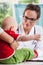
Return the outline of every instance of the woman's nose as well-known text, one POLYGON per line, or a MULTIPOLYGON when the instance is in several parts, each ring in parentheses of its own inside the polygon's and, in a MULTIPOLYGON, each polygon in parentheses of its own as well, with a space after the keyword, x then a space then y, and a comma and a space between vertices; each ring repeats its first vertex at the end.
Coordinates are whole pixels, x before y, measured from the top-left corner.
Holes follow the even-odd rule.
POLYGON ((30 20, 27 20, 26 24, 28 25, 32 24, 30 22, 30 20))
POLYGON ((30 26, 30 22, 28 22, 27 21, 26 26, 30 26))

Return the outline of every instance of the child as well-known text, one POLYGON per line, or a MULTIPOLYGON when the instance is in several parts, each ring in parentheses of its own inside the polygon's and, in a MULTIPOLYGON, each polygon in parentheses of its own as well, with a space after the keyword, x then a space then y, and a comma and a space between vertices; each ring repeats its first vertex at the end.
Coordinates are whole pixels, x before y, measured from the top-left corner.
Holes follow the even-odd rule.
MULTIPOLYGON (((1 63, 18 63, 18 62, 21 62, 25 60, 31 60, 32 58, 34 58, 34 53, 36 58, 38 55, 37 52, 30 49, 27 49, 27 48, 18 49, 15 51, 15 49, 12 49, 12 44, 9 44, 7 42, 5 42, 6 41, 0 40, 0 49, 1 51, 0 51, 0 61, 1 63), (16 53, 14 54, 14 53, 16 53), (35 53, 34 52, 35 52, 35 53)), ((22 36, 20 37, 20 35, 15 33, 14 30, 15 30, 15 25, 14 24, 15 24, 15 22, 14 19, 10 17, 8 17, 2 22, 2 27, 5 30, 5 32, 7 32, 8 34, 11 35, 15 40, 20 40, 21 42, 22 36)), ((17 42, 14 42, 17 43, 17 42)), ((19 47, 19 46, 18 47, 19 47)))

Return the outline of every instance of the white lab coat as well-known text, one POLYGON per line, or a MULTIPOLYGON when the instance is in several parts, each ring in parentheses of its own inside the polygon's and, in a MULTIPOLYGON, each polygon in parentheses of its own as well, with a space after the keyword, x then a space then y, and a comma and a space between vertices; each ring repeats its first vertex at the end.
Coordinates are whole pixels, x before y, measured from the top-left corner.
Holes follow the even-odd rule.
MULTIPOLYGON (((34 27, 35 27, 35 34, 40 34, 41 36, 40 41, 39 42, 35 41, 36 43, 36 48, 35 47, 35 43, 34 45, 33 40, 31 41, 20 42, 22 48, 23 47, 24 47, 32 49, 36 49, 37 50, 38 54, 38 56, 43 56, 43 30, 41 26, 37 25, 35 25, 35 26, 33 26, 29 34, 28 33, 28 37, 29 35, 33 35, 34 33, 34 27)), ((18 29, 18 33, 22 35, 26 35, 24 31, 23 26, 24 25, 20 24, 18 29)))

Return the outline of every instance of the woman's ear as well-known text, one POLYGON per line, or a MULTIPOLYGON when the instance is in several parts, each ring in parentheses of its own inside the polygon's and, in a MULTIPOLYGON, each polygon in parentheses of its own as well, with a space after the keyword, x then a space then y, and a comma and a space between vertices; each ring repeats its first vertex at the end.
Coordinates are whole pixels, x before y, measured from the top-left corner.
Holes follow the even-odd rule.
POLYGON ((38 20, 38 18, 36 21, 37 24, 38 20))
POLYGON ((38 21, 38 19, 37 19, 34 24, 35 25, 38 21))

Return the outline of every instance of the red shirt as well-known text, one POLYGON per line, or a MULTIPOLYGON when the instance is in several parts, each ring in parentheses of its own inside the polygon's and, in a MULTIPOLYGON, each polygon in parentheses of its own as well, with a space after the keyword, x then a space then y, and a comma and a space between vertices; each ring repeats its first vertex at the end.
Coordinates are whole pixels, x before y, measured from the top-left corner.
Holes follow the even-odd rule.
MULTIPOLYGON (((14 53, 14 51, 10 46, 10 44, 0 39, 0 59, 8 58, 10 56, 14 53)), ((17 34, 13 31, 9 30, 5 31, 10 35, 16 40, 19 35, 20 34, 17 34)))

